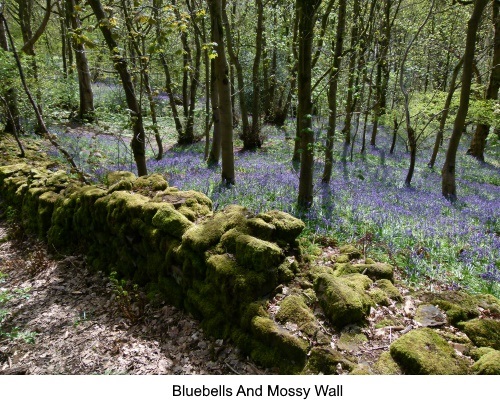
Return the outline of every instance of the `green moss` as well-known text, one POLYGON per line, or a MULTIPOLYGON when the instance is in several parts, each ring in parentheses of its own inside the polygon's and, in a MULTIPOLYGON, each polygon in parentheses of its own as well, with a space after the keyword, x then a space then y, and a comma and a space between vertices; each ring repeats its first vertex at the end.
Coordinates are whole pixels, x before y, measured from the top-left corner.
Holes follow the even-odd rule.
POLYGON ((496 350, 490 347, 478 347, 480 348, 475 348, 471 350, 469 354, 471 358, 477 361, 478 360, 483 356, 488 353, 496 350))
POLYGON ((278 277, 280 282, 286 283, 294 279, 299 270, 299 267, 297 261, 294 256, 290 256, 285 258, 285 259, 278 267, 278 277))
POLYGON ((389 351, 385 351, 387 352, 383 352, 373 367, 377 374, 386 375, 399 375, 403 374, 402 370, 392 357, 389 351))
POLYGON ((274 210, 261 214, 257 215, 257 218, 260 218, 269 224, 273 225, 276 228, 275 233, 277 240, 281 240, 290 243, 295 241, 305 227, 304 222, 294 217, 287 213, 279 211, 274 210))
POLYGON ((269 242, 247 235, 241 235, 236 238, 236 250, 235 255, 238 262, 243 265, 249 266, 258 271, 266 271, 279 265, 282 261, 284 257, 283 252, 276 244, 269 242))
POLYGON ((343 277, 335 277, 329 274, 322 274, 315 280, 314 287, 320 304, 329 320, 337 327, 341 327, 353 323, 363 323, 370 312, 371 302, 363 287, 367 282, 361 279, 366 276, 358 275, 358 279, 352 278, 349 280, 343 277))
POLYGON ((113 193, 113 192, 122 190, 131 191, 133 188, 133 183, 130 181, 126 179, 122 179, 109 187, 109 193, 113 193))
POLYGON ((350 261, 349 256, 346 254, 341 254, 335 257, 335 262, 341 264, 345 263, 349 263, 350 261))
POLYGON ((203 253, 213 246, 217 244, 225 232, 232 228, 238 228, 245 225, 246 219, 248 212, 245 208, 238 206, 229 206, 223 211, 216 214, 202 223, 194 226, 185 233, 182 238, 183 244, 200 253, 203 253))
POLYGON ((279 310, 276 316, 276 320, 283 324, 289 322, 297 325, 300 331, 306 334, 307 336, 312 337, 317 333, 319 326, 311 309, 307 305, 302 297, 298 295, 289 295, 281 302, 279 310))
POLYGON ((475 374, 486 375, 500 375, 500 351, 495 350, 489 352, 485 354, 472 366, 472 370, 473 370, 475 374))
POLYGON ((373 302, 378 305, 383 306, 388 306, 392 303, 391 302, 389 298, 385 292, 382 289, 378 288, 372 288, 368 293, 373 302))
POLYGON ((393 284, 390 280, 386 279, 380 279, 375 282, 375 286, 379 288, 391 299, 395 301, 402 302, 403 298, 400 292, 399 291, 393 284))
POLYGON ((489 319, 475 319, 467 322, 460 322, 458 326, 471 340, 477 347, 490 347, 500 351, 500 321, 489 319))
POLYGON ((171 235, 180 239, 193 224, 184 216, 169 205, 165 204, 164 206, 159 209, 153 217, 151 222, 153 226, 154 226, 170 235, 171 235))
POLYGON ((207 261, 207 281, 215 287, 222 306, 232 312, 239 309, 243 305, 254 301, 266 295, 276 287, 277 279, 276 272, 269 271, 265 272, 258 272, 252 271, 245 267, 239 265, 230 254, 210 256, 207 261))
POLYGON ((342 353, 327 346, 316 346, 311 349, 310 355, 304 372, 308 374, 314 373, 315 374, 321 373, 327 375, 338 374, 339 364, 342 370, 354 370, 355 364, 346 358, 342 353))
POLYGON ((266 222, 261 218, 252 218, 247 221, 247 225, 251 231, 252 235, 258 238, 263 239, 268 241, 272 239, 274 234, 277 228, 272 224, 266 222))
POLYGON ((309 270, 307 274, 308 278, 312 281, 316 280, 318 277, 324 274, 329 274, 333 276, 335 271, 331 268, 326 266, 314 266, 309 269, 309 270))
POLYGON ((112 171, 114 172, 109 172, 106 176, 106 182, 108 186, 112 186, 124 180, 132 183, 137 179, 136 175, 130 172, 124 171, 112 171))
POLYGON ((52 222, 52 215, 57 201, 61 198, 60 195, 52 191, 48 191, 40 195, 39 199, 37 220, 38 226, 38 234, 41 238, 45 239, 47 237, 47 233, 51 226, 52 222))
POLYGON ((480 313, 477 307, 477 301, 470 295, 464 292, 458 291, 444 291, 446 292, 434 293, 426 293, 422 294, 421 299, 434 305, 439 306, 446 314, 449 322, 454 325, 461 321, 465 321, 479 316, 480 313))
POLYGON ((350 330, 348 331, 342 332, 339 340, 337 343, 338 350, 349 351, 356 351, 365 343, 369 341, 365 334, 361 332, 359 328, 354 328, 354 330, 350 330))
POLYGON ((24 163, 18 163, 16 164, 0 166, 0 184, 3 183, 4 179, 5 179, 19 173, 26 173, 30 170, 28 164, 24 163))
POLYGON ((162 175, 157 173, 155 173, 150 175, 142 176, 133 181, 133 189, 139 191, 143 190, 150 191, 162 191, 168 188, 168 183, 162 175))
POLYGON ((362 257, 362 253, 357 248, 352 245, 344 245, 339 248, 341 254, 347 255, 350 261, 351 260, 359 259, 362 257))
POLYGON ((236 253, 236 239, 243 234, 241 231, 236 228, 233 228, 223 234, 220 240, 220 246, 223 252, 233 253, 232 254, 236 253))
POLYGON ((369 277, 374 280, 386 279, 392 281, 394 280, 394 272, 393 268, 390 264, 384 263, 376 263, 372 264, 358 264, 352 265, 356 272, 361 273, 369 277))
POLYGON ((394 342, 390 347, 390 352, 392 357, 407 374, 439 374, 443 375, 462 374, 468 374, 468 369, 467 362, 456 355, 454 349, 438 334, 434 331, 428 328, 421 328, 410 332, 404 335, 394 342))
POLYGON ((252 334, 264 344, 280 353, 283 357, 303 367, 305 363, 308 349, 308 345, 305 341, 294 336, 267 317, 257 316, 252 319, 251 326, 252 334))

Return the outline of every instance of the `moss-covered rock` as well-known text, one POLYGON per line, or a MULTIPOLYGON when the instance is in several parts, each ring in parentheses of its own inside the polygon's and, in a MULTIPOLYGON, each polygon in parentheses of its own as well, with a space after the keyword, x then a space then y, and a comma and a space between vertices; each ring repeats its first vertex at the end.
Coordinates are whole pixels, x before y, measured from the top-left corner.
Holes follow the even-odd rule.
POLYGON ((162 175, 157 173, 139 177, 133 183, 133 188, 138 191, 142 190, 149 191, 162 191, 168 189, 168 183, 162 175))
POLYGON ((113 184, 109 187, 108 191, 110 194, 116 191, 120 191, 122 190, 127 191, 131 191, 133 188, 133 184, 130 180, 124 179, 123 179, 113 184))
POLYGON ((453 348, 438 334, 434 331, 428 328, 423 328, 408 332, 390 345, 390 352, 392 357, 404 371, 407 374, 423 374, 427 375, 432 374, 448 375, 457 374, 468 374, 468 365, 466 360, 457 356, 453 348))
POLYGON ((314 374, 321 373, 329 375, 338 374, 339 368, 342 370, 354 370, 355 364, 344 356, 342 353, 327 346, 316 346, 311 349, 310 355, 305 370, 305 372, 309 374, 314 373, 314 374))
POLYGON ((435 305, 444 310, 450 323, 454 325, 461 321, 465 321, 479 316, 480 312, 478 309, 478 301, 471 295, 461 291, 443 291, 445 292, 433 293, 425 293, 420 296, 421 300, 435 305))
POLYGON ((261 272, 253 271, 238 264, 232 255, 228 254, 210 256, 207 261, 207 276, 206 281, 214 286, 218 299, 221 304, 221 309, 225 310, 229 313, 233 314, 241 309, 241 307, 262 297, 270 292, 276 287, 277 279, 277 275, 275 271, 261 272))
POLYGON ((171 235, 180 239, 184 234, 193 224, 193 223, 180 213, 171 206, 166 204, 160 208, 152 218, 152 225, 171 235))
POLYGON ((483 356, 488 353, 496 350, 490 347, 478 347, 480 348, 475 348, 471 350, 469 354, 471 358, 477 361, 478 360, 483 356))
POLYGON ((373 367, 375 372, 382 375, 399 375, 403 374, 402 370, 392 357, 389 351, 385 351, 387 352, 383 352, 373 367))
POLYGON ((368 339, 358 326, 353 328, 346 328, 346 330, 342 331, 341 335, 337 343, 338 349, 344 351, 357 351, 364 343, 368 342, 368 339))
POLYGON ((272 239, 273 235, 276 231, 276 227, 271 223, 267 223, 261 218, 252 218, 247 221, 247 225, 251 231, 252 235, 258 238, 263 239, 268 241, 272 239))
POLYGON ((390 299, 395 301, 402 302, 403 298, 400 292, 393 284, 390 280, 386 279, 380 279, 375 282, 374 286, 375 286, 379 288, 386 293, 386 294, 390 299))
POLYGON ((241 235, 236 238, 236 250, 235 255, 238 262, 242 265, 249 266, 258 271, 266 271, 278 266, 282 261, 284 257, 283 252, 279 246, 271 242, 269 242, 247 235, 241 235))
POLYGON ((289 256, 284 259, 282 263, 278 267, 278 277, 280 282, 286 283, 294 279, 295 275, 299 272, 299 267, 297 261, 294 256, 289 256))
POLYGON ((130 172, 126 171, 112 171, 114 172, 109 172, 106 176, 106 182, 108 186, 111 186, 123 180, 128 181, 132 183, 137 179, 136 175, 130 172))
POLYGON ((281 240, 290 243, 294 242, 295 240, 300 234, 305 227, 305 223, 299 219, 298 219, 287 213, 280 211, 273 210, 268 212, 257 215, 257 217, 263 220, 267 223, 273 225, 275 228, 275 235, 277 240, 281 240))
POLYGON ((348 259, 351 260, 360 259, 362 256, 362 252, 354 246, 352 245, 344 245, 339 248, 341 254, 346 255, 347 255, 348 259))
POLYGON ((490 347, 500 351, 500 321, 489 319, 475 319, 467 322, 460 322, 458 326, 471 340, 477 347, 490 347))
POLYGON ((311 309, 307 305, 303 297, 298 295, 289 295, 281 302, 279 310, 275 318, 282 324, 289 322, 297 325, 300 331, 301 331, 311 338, 315 335, 319 328, 315 317, 311 309))
POLYGON ((375 263, 373 264, 356 264, 352 266, 357 272, 365 275, 369 277, 374 280, 386 279, 392 281, 394 280, 394 270, 392 265, 385 263, 375 263))
POLYGON ((485 354, 477 361, 476 361, 472 367, 472 369, 475 374, 486 375, 500 375, 500 351, 494 350, 485 354))
POLYGON ((280 353, 284 357, 289 359, 293 362, 302 366, 305 364, 308 349, 308 345, 305 341, 294 336, 278 325, 271 319, 266 317, 257 316, 252 319, 251 328, 253 335, 266 345, 267 345, 280 353))
POLYGON ((234 205, 232 206, 226 207, 224 211, 219 212, 204 222, 191 227, 182 237, 183 244, 200 253, 203 253, 211 247, 216 245, 220 240, 223 234, 232 228, 237 228, 245 226, 246 220, 250 214, 246 208, 234 205))
POLYGON ((372 301, 365 292, 365 286, 372 282, 366 276, 358 275, 352 275, 358 277, 335 277, 329 274, 324 273, 317 277, 314 286, 319 302, 329 320, 337 327, 342 327, 349 324, 360 323, 364 322, 369 313, 372 301))
POLYGON ((381 306, 388 306, 392 303, 391 302, 388 296, 382 289, 378 288, 373 288, 368 291, 368 294, 374 303, 381 306))

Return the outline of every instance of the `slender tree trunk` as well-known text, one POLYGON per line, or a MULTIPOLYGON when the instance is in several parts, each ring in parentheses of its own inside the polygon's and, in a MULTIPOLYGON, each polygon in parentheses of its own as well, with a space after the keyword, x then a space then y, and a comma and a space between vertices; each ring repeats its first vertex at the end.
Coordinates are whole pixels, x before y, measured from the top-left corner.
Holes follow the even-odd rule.
MULTIPOLYGON (((489 85, 486 94, 486 100, 497 100, 500 86, 500 15, 499 11, 500 5, 500 1, 493 1, 492 4, 493 9, 494 37, 492 69, 491 71, 489 85)), ((467 153, 480 161, 484 161, 484 151, 486 144, 486 140, 490 130, 490 125, 486 124, 478 124, 467 153)))
POLYGON ((454 93, 456 89, 456 80, 458 76, 460 70, 463 64, 464 59, 462 57, 458 63, 454 68, 449 89, 443 110, 440 120, 438 132, 437 132, 432 154, 431 158, 428 164, 428 168, 433 168, 439 151, 439 147, 442 143, 445 124, 448 117, 451 103, 454 93))
MULTIPOLYGON (((354 95, 355 93, 355 80, 358 75, 355 71, 357 56, 356 46, 359 39, 358 36, 358 22, 353 21, 351 30, 351 53, 349 61, 349 66, 348 89, 346 107, 346 116, 343 130, 344 140, 345 145, 350 145, 351 141, 351 130, 352 114, 355 108, 356 99, 354 95)), ((359 0, 354 0, 353 5, 353 20, 359 15, 360 11, 359 0)))
MULTIPOLYGON (((380 43, 380 56, 378 60, 376 83, 376 101, 373 114, 373 125, 370 143, 372 146, 376 146, 376 140, 378 129, 379 118, 385 113, 386 105, 386 98, 389 76, 388 56, 389 50, 389 46, 392 33, 391 10, 394 0, 384 0, 384 17, 382 30, 383 34, 380 43)), ((398 10, 401 3, 401 0, 398 4, 398 10)))
MULTIPOLYGON (((245 100, 245 89, 243 68, 239 60, 239 57, 233 45, 233 39, 231 33, 230 26, 227 14, 224 8, 223 13, 223 17, 225 28, 225 37, 227 45, 228 54, 236 72, 237 86, 237 91, 240 107, 242 130, 240 137, 243 140, 249 136, 251 130, 250 128, 248 112, 247 106, 245 100)), ((235 11, 236 3, 233 6, 233 11, 235 11)))
POLYGON ((145 134, 143 124, 142 112, 136 96, 131 74, 129 72, 126 59, 120 53, 119 48, 111 29, 109 25, 109 22, 103 9, 100 0, 88 0, 88 3, 91 7, 99 23, 99 27, 111 53, 115 68, 118 72, 120 76, 125 94, 127 105, 130 112, 132 122, 133 136, 131 141, 131 145, 139 176, 147 175, 147 171, 145 153, 145 134))
POLYGON ((217 79, 215 73, 215 62, 213 59, 211 62, 210 77, 210 93, 212 109, 213 130, 212 143, 208 160, 208 165, 214 165, 219 163, 221 151, 221 132, 220 128, 219 105, 219 99, 217 85, 217 79))
POLYGON ((233 123, 231 103, 231 92, 229 76, 229 69, 226 57, 224 39, 224 31, 222 15, 222 11, 226 4, 225 0, 209 0, 210 13, 214 18, 214 37, 216 44, 217 56, 215 59, 215 68, 219 98, 219 110, 221 137, 221 146, 222 168, 221 167, 222 183, 227 185, 231 185, 235 183, 234 155, 233 146, 233 123))
POLYGON ((468 22, 466 43, 462 75, 462 84, 459 107, 457 113, 454 123, 452 135, 450 139, 445 162, 442 169, 442 193, 444 197, 451 201, 455 201, 457 197, 455 175, 456 155, 462 134, 469 106, 470 93, 476 40, 477 33, 482 14, 489 0, 476 0, 472 14, 468 22))
POLYGON ((313 181, 314 159, 314 134, 312 126, 312 113, 311 90, 312 48, 313 44, 315 16, 317 10, 322 0, 297 0, 296 7, 298 13, 299 31, 298 79, 298 99, 297 126, 301 141, 301 157, 298 199, 298 207, 301 209, 309 209, 313 201, 313 181))
MULTIPOLYGON (((19 133, 21 129, 19 108, 18 107, 18 102, 17 89, 14 87, 9 87, 5 92, 3 98, 5 107, 7 112, 6 117, 6 124, 4 130, 5 132, 14 134, 15 135, 19 133)), ((9 52, 8 40, 3 20, 0 23, 0 48, 7 52, 9 52)))
POLYGON ((253 91, 252 110, 252 125, 250 133, 250 136, 243 140, 244 144, 244 149, 249 150, 255 149, 261 147, 260 130, 260 101, 261 99, 260 94, 261 90, 260 81, 260 63, 262 54, 263 32, 264 28, 263 19, 263 13, 264 13, 262 0, 256 0, 257 12, 256 43, 256 48, 252 72, 253 91))
POLYGON ((329 112, 329 121, 328 125, 326 146, 325 153, 325 165, 322 180, 323 183, 329 183, 331 177, 333 165, 333 149, 336 127, 337 99, 337 94, 340 71, 341 58, 343 50, 343 45, 346 17, 346 10, 347 0, 340 0, 339 3, 338 17, 333 65, 330 82, 328 98, 329 112))
POLYGON ((78 118, 81 120, 93 122, 95 118, 92 87, 91 84, 91 75, 86 55, 85 46, 83 42, 77 38, 81 29, 81 23, 75 6, 79 6, 79 0, 66 0, 66 6, 70 17, 73 39, 73 47, 75 51, 76 66, 78 75, 79 91, 79 111, 78 118))

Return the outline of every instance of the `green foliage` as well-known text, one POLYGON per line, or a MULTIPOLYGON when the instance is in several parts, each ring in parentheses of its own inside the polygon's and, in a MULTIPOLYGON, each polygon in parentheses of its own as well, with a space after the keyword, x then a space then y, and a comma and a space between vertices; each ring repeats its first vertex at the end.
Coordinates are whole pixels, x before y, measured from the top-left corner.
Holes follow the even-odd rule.
POLYGON ((129 281, 123 279, 119 279, 116 270, 110 273, 109 279, 111 284, 111 289, 115 297, 118 306, 123 316, 128 319, 132 323, 137 323, 144 315, 146 301, 145 296, 137 284, 133 284, 129 281))

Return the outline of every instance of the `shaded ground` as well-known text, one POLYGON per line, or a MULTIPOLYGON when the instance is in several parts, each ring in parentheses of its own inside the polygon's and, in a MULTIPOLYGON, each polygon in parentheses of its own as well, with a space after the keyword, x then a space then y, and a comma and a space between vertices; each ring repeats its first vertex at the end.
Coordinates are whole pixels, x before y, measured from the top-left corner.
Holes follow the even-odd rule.
POLYGON ((171 306, 161 304, 157 307, 145 306, 143 317, 135 325, 128 319, 107 277, 100 273, 90 272, 82 257, 72 256, 57 260, 49 256, 44 245, 30 238, 13 239, 3 221, 0 226, 0 298, 0 345, 0 373, 49 374, 259 374, 266 373, 240 356, 237 349, 220 340, 209 339, 205 337, 198 322, 188 315, 171 306))

